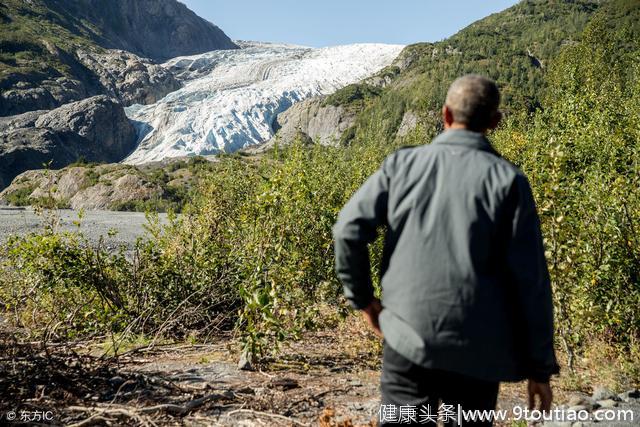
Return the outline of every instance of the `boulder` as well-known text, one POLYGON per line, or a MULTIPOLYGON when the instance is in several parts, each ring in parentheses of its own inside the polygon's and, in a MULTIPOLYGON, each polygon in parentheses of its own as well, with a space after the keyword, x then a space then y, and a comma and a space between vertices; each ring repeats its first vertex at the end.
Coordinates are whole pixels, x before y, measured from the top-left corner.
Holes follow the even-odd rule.
POLYGON ((13 178, 25 170, 46 168, 59 169, 80 159, 96 162, 116 162, 121 160, 135 148, 136 140, 136 131, 127 118, 121 105, 106 96, 98 96, 68 104, 50 111, 25 113, 18 116, 3 118, 0 122, 0 189, 8 186, 13 178))
POLYGON ((305 140, 309 139, 315 143, 325 145, 338 145, 344 132, 354 124, 356 113, 342 106, 324 105, 323 98, 315 98, 295 104, 287 110, 277 116, 273 126, 276 136, 261 146, 259 151, 273 147, 276 141, 280 144, 286 145, 303 135, 305 140))
POLYGON ((135 148, 136 136, 135 129, 126 116, 123 107, 118 103, 106 96, 101 95, 65 105, 39 116, 35 123, 35 128, 47 128, 58 133, 62 137, 69 135, 81 137, 84 144, 90 148, 91 153, 86 160, 108 162, 116 162, 121 160, 135 148))
POLYGON ((154 198, 162 198, 163 189, 158 186, 146 181, 141 177, 135 174, 126 174, 118 178, 111 180, 106 176, 97 184, 77 192, 69 201, 70 208, 78 210, 83 209, 91 210, 98 209, 113 209, 121 205, 132 202, 148 200, 154 198))
POLYGON ((618 399, 617 395, 607 388, 602 386, 596 386, 593 393, 591 397, 595 401, 603 401, 609 399, 617 400, 618 399))

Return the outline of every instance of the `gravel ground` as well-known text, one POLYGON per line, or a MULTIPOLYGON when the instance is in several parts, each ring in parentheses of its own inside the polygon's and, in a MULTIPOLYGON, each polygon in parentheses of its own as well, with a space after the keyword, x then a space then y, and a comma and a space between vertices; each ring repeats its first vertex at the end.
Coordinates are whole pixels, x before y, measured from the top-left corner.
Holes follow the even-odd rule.
MULTIPOLYGON (((86 211, 80 223, 80 229, 89 240, 95 243, 103 236, 108 247, 115 248, 123 244, 130 248, 134 245, 137 238, 146 234, 145 225, 147 221, 144 213, 134 212, 92 211, 86 211), (109 230, 117 230, 116 236, 108 236, 109 230)), ((0 207, 0 242, 4 242, 10 235, 22 235, 32 232, 36 232, 43 227, 44 219, 30 208, 20 208, 0 207)), ((53 213, 59 217, 61 230, 77 230, 77 226, 73 222, 78 220, 78 211, 68 210, 58 210, 53 213)), ((160 220, 166 220, 166 214, 160 214, 160 220)))

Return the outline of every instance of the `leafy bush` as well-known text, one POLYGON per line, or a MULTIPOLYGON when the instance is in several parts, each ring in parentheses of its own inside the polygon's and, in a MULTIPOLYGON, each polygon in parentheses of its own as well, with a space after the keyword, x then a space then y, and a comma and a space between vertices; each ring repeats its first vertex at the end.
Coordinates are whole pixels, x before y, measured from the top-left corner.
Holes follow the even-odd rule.
POLYGON ((149 217, 150 238, 138 241, 131 252, 122 246, 115 251, 108 250, 102 238, 97 246, 92 244, 79 232, 60 232, 54 217, 42 232, 11 238, 1 250, 0 305, 16 324, 35 334, 45 334, 47 338, 66 339, 81 336, 123 333, 139 333, 157 336, 183 337, 197 330, 201 334, 210 334, 233 323, 233 313, 239 302, 238 294, 225 287, 223 259, 219 260, 214 255, 214 242, 205 241, 195 242, 194 235, 201 235, 201 231, 189 217, 179 220, 172 216, 167 225, 161 225, 157 217, 149 217))
POLYGON ((324 100, 323 105, 344 106, 348 106, 357 103, 361 104, 366 100, 380 95, 381 89, 378 88, 365 83, 359 83, 353 84, 347 86, 341 90, 329 96, 324 100))
POLYGON ((5 200, 11 205, 16 206, 26 206, 30 204, 30 196, 36 187, 32 185, 25 185, 21 186, 15 191, 8 193, 4 196, 5 200))

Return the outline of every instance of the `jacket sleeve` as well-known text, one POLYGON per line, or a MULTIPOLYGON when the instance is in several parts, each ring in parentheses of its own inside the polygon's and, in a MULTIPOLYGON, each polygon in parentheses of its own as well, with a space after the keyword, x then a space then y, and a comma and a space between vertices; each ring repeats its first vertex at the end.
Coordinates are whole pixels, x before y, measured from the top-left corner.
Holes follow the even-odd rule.
POLYGON ((344 294, 352 306, 357 309, 362 309, 369 305, 374 296, 371 276, 368 244, 374 241, 376 237, 377 227, 386 223, 389 182, 388 166, 391 158, 387 158, 383 163, 382 167, 375 172, 350 199, 340 212, 336 223, 333 228, 335 256, 335 267, 337 275, 344 287, 344 294))
POLYGON ((559 367, 557 363, 554 348, 553 308, 550 279, 544 252, 540 223, 530 185, 523 175, 518 174, 513 182, 511 194, 515 205, 510 240, 507 246, 507 262, 511 277, 514 279, 516 302, 521 313, 524 327, 522 341, 526 347, 524 352, 527 356, 527 370, 530 379, 541 382, 547 382, 551 375, 559 372, 559 367))

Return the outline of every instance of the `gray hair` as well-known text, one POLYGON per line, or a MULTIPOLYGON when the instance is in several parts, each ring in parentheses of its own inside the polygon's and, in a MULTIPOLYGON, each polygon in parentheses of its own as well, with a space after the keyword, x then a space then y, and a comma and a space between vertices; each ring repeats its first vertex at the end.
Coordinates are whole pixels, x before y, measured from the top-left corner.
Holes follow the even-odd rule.
POLYGON ((448 91, 445 103, 452 113, 454 121, 458 123, 464 124, 471 130, 482 130, 487 128, 498 112, 500 100, 500 94, 496 83, 491 79, 475 74, 468 74, 457 79, 452 83, 448 91))

